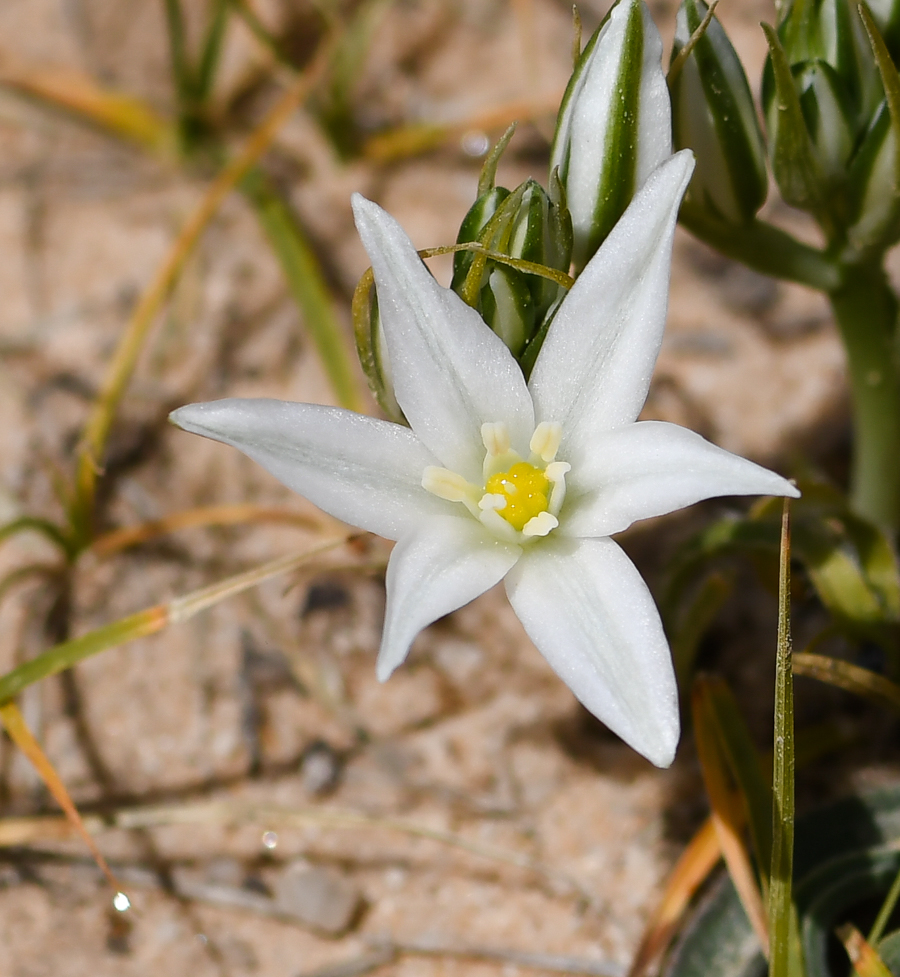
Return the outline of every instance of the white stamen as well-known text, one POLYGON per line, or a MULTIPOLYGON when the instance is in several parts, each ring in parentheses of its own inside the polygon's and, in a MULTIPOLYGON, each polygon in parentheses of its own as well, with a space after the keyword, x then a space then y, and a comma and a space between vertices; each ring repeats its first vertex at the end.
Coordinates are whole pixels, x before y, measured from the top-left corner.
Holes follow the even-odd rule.
POLYGON ((423 473, 421 484, 428 492, 448 501, 455 502, 464 502, 471 495, 473 487, 460 475, 447 469, 435 466, 427 466, 423 473))
POLYGON ((483 511, 498 511, 504 509, 507 504, 507 500, 505 496, 501 494, 489 493, 485 493, 479 503, 479 508, 483 511))
POLYGON ((522 531, 523 535, 527 537, 546 536, 559 525, 558 519, 548 511, 544 511, 535 516, 526 523, 522 531))
MULTIPOLYGON (((510 523, 508 523, 494 508, 484 508, 481 512, 479 518, 483 525, 487 528, 495 535, 509 542, 521 542, 521 537, 510 523)), ((490 498, 489 495, 484 498, 490 498)))
POLYGON ((530 450, 546 464, 554 460, 560 445, 562 432, 562 426, 555 422, 542 422, 536 427, 530 442, 530 450))
POLYGON ((545 467, 545 475, 551 483, 552 487, 548 503, 549 512, 554 516, 558 516, 565 498, 566 488, 565 475, 572 469, 570 464, 563 462, 552 462, 545 467))
POLYGON ((481 428, 482 439, 489 456, 503 455, 510 450, 510 439, 507 425, 503 422, 489 422, 483 424, 481 428))

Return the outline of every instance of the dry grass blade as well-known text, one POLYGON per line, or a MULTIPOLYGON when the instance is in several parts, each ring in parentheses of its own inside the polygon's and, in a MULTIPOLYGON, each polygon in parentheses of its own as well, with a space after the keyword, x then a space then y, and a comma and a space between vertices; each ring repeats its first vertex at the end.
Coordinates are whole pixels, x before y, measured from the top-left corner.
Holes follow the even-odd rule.
MULTIPOLYGON (((594 897, 579 882, 523 853, 471 841, 456 834, 401 819, 351 811, 315 807, 291 808, 238 801, 214 801, 189 804, 123 808, 100 817, 90 815, 84 820, 89 831, 98 832, 115 828, 130 830, 176 825, 215 825, 236 826, 258 824, 271 828, 299 828, 316 825, 334 829, 377 829, 419 838, 464 851, 475 856, 531 872, 592 902, 594 897)), ((60 818, 35 817, 0 820, 0 847, 34 842, 42 839, 65 837, 69 831, 60 818)))
POLYGON ((3 71, 0 75, 0 84, 18 93, 74 115, 131 142, 136 143, 154 152, 174 156, 175 134, 166 121, 157 115, 143 102, 135 98, 100 87, 91 77, 71 70, 46 68, 39 71, 3 71))
POLYGON ((765 955, 768 956, 769 940, 767 918, 760 890, 742 834, 744 815, 740 804, 730 788, 727 760, 718 741, 716 722, 702 684, 696 684, 693 698, 694 734, 705 786, 712 810, 711 820, 730 875, 765 955))
POLYGON ((694 836, 676 864, 667 882, 662 900, 650 919, 645 930, 627 977, 643 977, 667 948, 678 927, 681 917, 694 895, 722 856, 716 828, 709 818, 694 836))
POLYGON ((10 702, 0 706, 0 719, 11 739, 33 765, 54 798, 63 810, 72 829, 84 842, 98 866, 106 877, 115 893, 122 892, 121 887, 87 829, 77 809, 60 777, 34 737, 16 705, 10 702))
POLYGON ((271 561, 198 590, 164 604, 160 604, 92 631, 85 635, 62 643, 0 677, 0 704, 8 702, 29 685, 71 667, 79 661, 132 640, 157 633, 171 624, 180 623, 227 598, 250 588, 270 578, 290 571, 329 550, 334 549, 355 538, 349 534, 324 541, 304 551, 271 561))
POLYGON ((320 73, 323 59, 319 58, 307 72, 285 93, 248 140, 240 153, 222 170, 181 232, 151 284, 141 297, 120 340, 99 396, 93 408, 84 432, 78 458, 76 511, 72 519, 83 548, 89 541, 90 514, 98 470, 115 413, 130 380, 148 332, 162 306, 177 281, 184 263, 224 200, 266 151, 284 123, 296 109, 320 73))
POLYGON ((848 923, 838 928, 836 933, 844 945, 855 972, 860 977, 893 977, 892 973, 883 962, 877 952, 872 946, 852 924, 848 923))
POLYGON ((89 551, 99 558, 108 557, 118 552, 170 533, 189 528, 245 524, 259 522, 280 522, 311 531, 321 531, 323 521, 305 514, 284 509, 267 508, 250 504, 234 504, 203 507, 182 511, 163 518, 110 532, 94 540, 89 551))
POLYGON ((900 712, 900 685, 876 673, 845 661, 814 653, 802 652, 793 656, 793 674, 812 678, 866 698, 900 712))
POLYGON ((370 138, 363 147, 363 157, 379 164, 385 164, 433 150, 453 139, 459 138, 467 132, 474 130, 492 131, 506 129, 513 121, 527 121, 546 115, 555 115, 559 102, 559 96, 537 103, 530 101, 516 101, 491 108, 460 121, 441 124, 418 124, 403 126, 370 138))

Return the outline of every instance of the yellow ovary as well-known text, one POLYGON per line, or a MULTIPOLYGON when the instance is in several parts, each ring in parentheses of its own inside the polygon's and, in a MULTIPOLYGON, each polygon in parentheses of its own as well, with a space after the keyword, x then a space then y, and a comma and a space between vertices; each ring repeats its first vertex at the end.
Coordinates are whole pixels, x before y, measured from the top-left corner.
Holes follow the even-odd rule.
POLYGON ((517 530, 521 532, 531 519, 548 510, 551 483, 543 471, 526 462, 520 462, 512 465, 508 471, 492 475, 486 482, 485 491, 493 495, 501 496, 506 504, 495 511, 517 530))

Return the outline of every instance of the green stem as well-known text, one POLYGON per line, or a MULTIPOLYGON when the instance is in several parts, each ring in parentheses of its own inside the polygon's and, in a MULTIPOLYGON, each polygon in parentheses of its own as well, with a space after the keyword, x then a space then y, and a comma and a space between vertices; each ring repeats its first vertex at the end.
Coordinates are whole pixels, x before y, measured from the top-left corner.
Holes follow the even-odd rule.
POLYGON ((755 220, 746 225, 738 226, 718 219, 694 204, 685 201, 679 213, 679 222, 694 235, 724 255, 762 274, 799 283, 824 292, 831 292, 839 288, 842 279, 841 268, 821 251, 799 242, 785 232, 765 222, 755 220))
POLYGON ((847 352, 854 424, 854 452, 850 491, 852 508, 860 515, 894 535, 900 527, 900 367, 896 343, 898 303, 882 269, 875 264, 845 267, 843 284, 828 295, 847 352))

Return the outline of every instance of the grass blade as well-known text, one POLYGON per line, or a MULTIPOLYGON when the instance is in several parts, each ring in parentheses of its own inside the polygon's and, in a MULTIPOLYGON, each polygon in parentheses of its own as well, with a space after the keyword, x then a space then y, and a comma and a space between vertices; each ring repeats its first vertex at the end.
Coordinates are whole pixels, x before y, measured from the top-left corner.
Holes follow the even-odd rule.
POLYGON ((291 293, 301 312, 304 325, 310 334, 338 402, 345 408, 362 411, 360 389, 348 350, 320 265, 297 217, 261 171, 255 170, 246 174, 241 187, 253 206, 259 221, 281 265, 291 293))
POLYGON ((753 743, 750 732, 742 718, 737 702, 725 681, 719 678, 708 678, 697 681, 697 693, 706 697, 706 716, 714 725, 721 751, 726 760, 744 806, 747 820, 761 875, 763 894, 768 890, 768 875, 767 868, 771 858, 772 836, 771 814, 772 794, 764 775, 762 761, 753 743))
POLYGON ((115 413, 129 383, 145 340, 157 314, 177 281, 185 261, 225 198, 246 175, 269 146, 281 127, 307 93, 318 71, 310 71, 285 93, 248 140, 241 152, 222 170, 181 232, 164 262, 133 312, 115 353, 99 396, 92 409, 78 454, 76 499, 71 518, 79 550, 89 545, 94 492, 100 465, 115 413))
POLYGON ((735 887, 763 951, 768 957, 769 937, 763 900, 750 857, 743 840, 744 813, 738 799, 731 790, 728 777, 728 763, 720 742, 715 715, 702 683, 697 682, 692 699, 695 740, 705 785, 712 810, 711 819, 720 848, 735 887))
POLYGON ((33 765, 52 795, 63 810, 74 830, 85 844, 98 866, 106 877, 115 893, 120 893, 122 889, 86 827, 64 784, 32 733, 17 706, 11 702, 0 705, 0 719, 11 739, 33 765))
POLYGON ((721 857, 721 850, 714 823, 709 819, 702 825, 678 860, 666 884, 662 900, 649 921, 627 977, 643 977, 668 946, 677 929, 683 914, 694 895, 713 869, 721 857))
POLYGON ((783 508, 779 576, 779 612, 776 669, 773 770, 772 843, 768 914, 771 943, 770 964, 770 977, 788 977, 795 969, 795 928, 791 917, 797 918, 792 903, 792 887, 795 801, 794 796, 794 723, 791 634, 790 625, 790 504, 786 498, 783 508))
POLYGON ((248 589, 274 576, 291 571, 311 559, 352 539, 349 534, 327 540, 299 553, 277 559, 203 588, 164 604, 156 605, 58 645, 0 677, 0 705, 7 703, 29 685, 71 667, 79 661, 132 640, 157 633, 169 625, 182 622, 226 598, 248 589))
POLYGON ((802 652, 793 656, 793 674, 812 678, 866 698, 900 712, 900 685, 872 671, 839 659, 814 653, 802 652))
POLYGON ((0 73, 0 85, 56 109, 70 114, 153 152, 168 156, 174 155, 175 135, 171 126, 141 100, 102 88, 89 76, 66 69, 42 69, 38 71, 15 72, 7 70, 0 73))
POLYGON ((169 533, 188 528, 246 524, 256 522, 278 522, 294 525, 305 530, 320 531, 323 527, 322 520, 299 512, 262 507, 251 504, 226 504, 185 510, 160 519, 112 531, 94 540, 89 551, 99 558, 104 558, 169 533))

